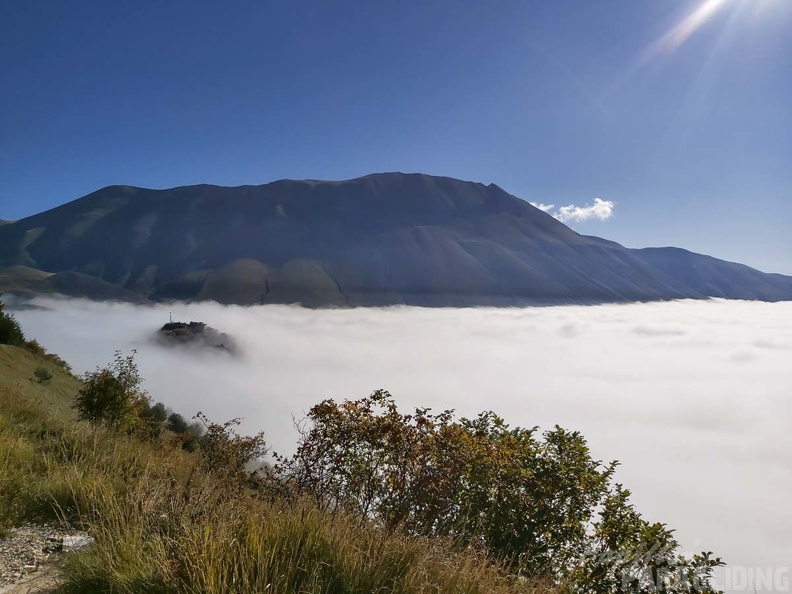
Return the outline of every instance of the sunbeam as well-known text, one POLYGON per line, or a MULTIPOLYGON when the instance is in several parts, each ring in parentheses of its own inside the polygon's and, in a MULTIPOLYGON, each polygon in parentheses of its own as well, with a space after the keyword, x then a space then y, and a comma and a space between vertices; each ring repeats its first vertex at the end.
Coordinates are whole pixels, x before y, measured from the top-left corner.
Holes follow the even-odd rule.
POLYGON ((667 52, 673 52, 686 42, 689 38, 713 16, 730 0, 707 0, 653 44, 654 48, 658 51, 667 52))

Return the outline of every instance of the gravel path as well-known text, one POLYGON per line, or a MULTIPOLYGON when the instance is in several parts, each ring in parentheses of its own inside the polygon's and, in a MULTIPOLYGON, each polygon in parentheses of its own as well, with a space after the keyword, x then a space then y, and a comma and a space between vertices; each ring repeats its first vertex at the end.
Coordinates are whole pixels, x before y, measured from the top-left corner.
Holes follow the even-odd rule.
POLYGON ((28 575, 18 582, 4 587, 0 587, 0 594, 51 594, 62 582, 62 575, 59 569, 56 565, 44 565, 39 570, 32 574, 28 575))
POLYGON ((37 525, 27 524, 12 530, 9 535, 0 539, 0 594, 12 592, 42 591, 32 588, 34 581, 42 582, 42 579, 32 579, 46 577, 52 586, 53 570, 49 564, 58 557, 63 547, 64 538, 75 537, 85 537, 84 533, 51 524, 37 525), (19 584, 20 588, 8 588, 19 581, 25 580, 25 584, 31 584, 30 588, 25 589, 23 584, 19 584))

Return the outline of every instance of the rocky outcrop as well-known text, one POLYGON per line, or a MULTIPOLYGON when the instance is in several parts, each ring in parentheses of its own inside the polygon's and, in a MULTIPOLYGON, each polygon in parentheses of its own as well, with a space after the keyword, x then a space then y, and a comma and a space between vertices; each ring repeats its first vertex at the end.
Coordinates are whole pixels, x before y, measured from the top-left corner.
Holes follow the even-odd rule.
POLYGON ((236 342, 230 335, 222 333, 203 322, 192 321, 188 323, 182 322, 170 322, 164 325, 157 333, 157 342, 162 345, 169 346, 208 348, 221 350, 234 354, 237 350, 236 342))

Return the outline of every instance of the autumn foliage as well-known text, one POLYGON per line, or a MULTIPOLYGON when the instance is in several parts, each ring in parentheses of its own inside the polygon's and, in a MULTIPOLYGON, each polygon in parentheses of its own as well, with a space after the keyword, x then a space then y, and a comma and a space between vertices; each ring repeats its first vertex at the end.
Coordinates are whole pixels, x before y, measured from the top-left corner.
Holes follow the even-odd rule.
POLYGON ((366 399, 337 403, 329 399, 313 407, 302 425, 299 446, 295 456, 280 459, 275 472, 298 493, 313 496, 327 511, 340 510, 371 520, 387 531, 451 539, 461 548, 479 547, 520 575, 566 583, 570 592, 689 592, 691 587, 709 593, 707 579, 720 561, 704 554, 689 559, 681 555, 671 531, 661 524, 652 524, 642 519, 629 501, 629 492, 612 481, 616 462, 605 464, 592 458, 584 436, 558 427, 540 434, 536 428, 513 428, 491 411, 472 419, 456 419, 451 410, 435 414, 426 408, 403 415, 388 392, 378 391, 366 399))

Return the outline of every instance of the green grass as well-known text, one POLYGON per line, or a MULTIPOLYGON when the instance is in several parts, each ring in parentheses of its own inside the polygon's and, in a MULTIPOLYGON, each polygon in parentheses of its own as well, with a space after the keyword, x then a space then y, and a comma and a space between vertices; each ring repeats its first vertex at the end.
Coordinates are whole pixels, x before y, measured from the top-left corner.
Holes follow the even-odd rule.
POLYGON ((198 456, 189 455, 167 440, 154 443, 75 421, 68 406, 80 383, 53 364, 49 386, 29 381, 42 362, 26 350, 0 346, 0 523, 0 531, 25 521, 64 520, 88 529, 95 539, 94 546, 66 557, 63 594, 86 594, 90 592, 215 594, 265 592, 269 594, 306 593, 486 593, 551 592, 546 588, 513 578, 478 551, 457 548, 453 543, 388 533, 365 521, 339 513, 328 514, 306 499, 262 495, 228 479, 227 475, 206 473, 198 456))

